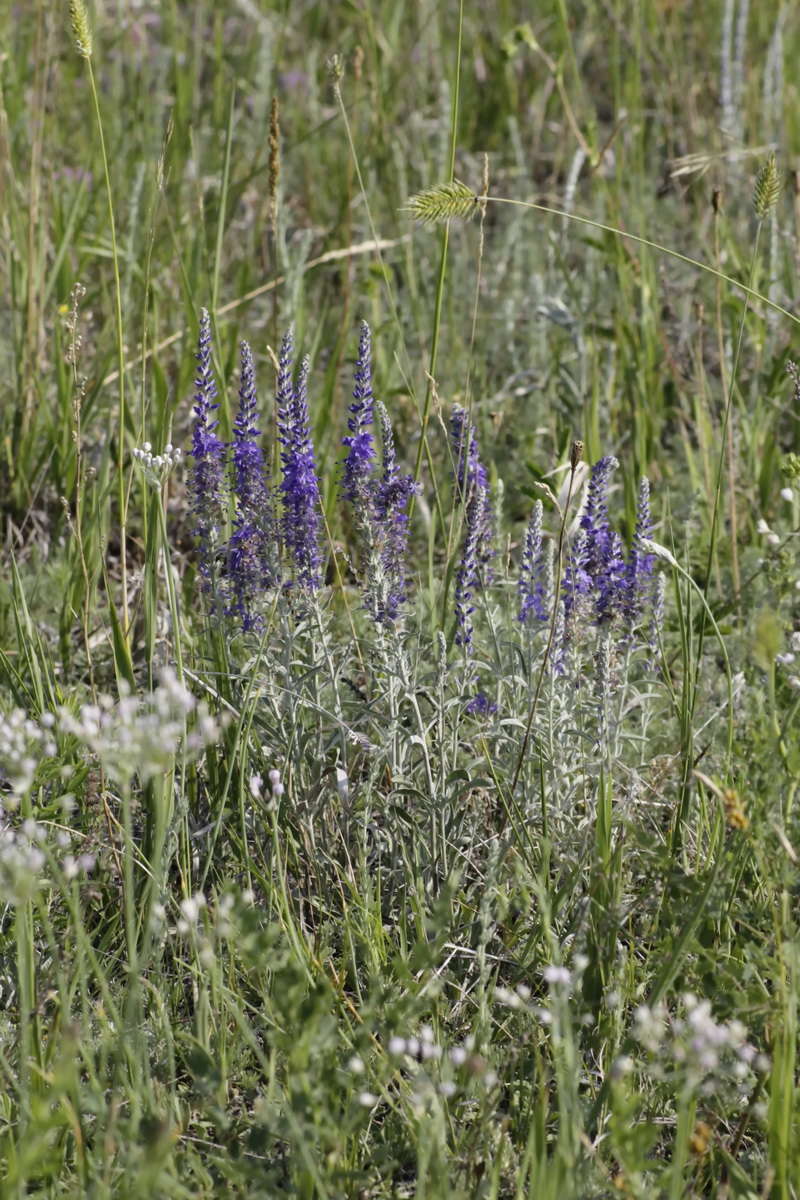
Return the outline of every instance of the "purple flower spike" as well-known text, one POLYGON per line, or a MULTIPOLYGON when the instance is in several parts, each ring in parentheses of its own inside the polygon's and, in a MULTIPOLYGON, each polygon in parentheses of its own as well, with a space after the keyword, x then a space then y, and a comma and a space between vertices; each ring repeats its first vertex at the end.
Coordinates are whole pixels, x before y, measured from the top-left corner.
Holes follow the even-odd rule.
POLYGON ((596 619, 598 623, 614 618, 624 611, 627 595, 626 565, 624 561, 621 536, 615 531, 609 531, 606 547, 606 559, 601 572, 595 577, 596 595, 596 619))
POLYGON ((258 444, 259 432, 256 426, 257 404, 253 361, 249 344, 241 342, 241 380, 239 409, 234 426, 234 440, 232 448, 233 476, 236 510, 233 535, 229 544, 229 574, 235 600, 231 610, 241 617, 244 630, 257 628, 260 622, 253 612, 253 602, 262 592, 280 584, 280 571, 277 552, 277 532, 271 495, 267 482, 264 456, 258 444))
POLYGON ((381 425, 383 453, 383 470, 377 494, 377 514, 381 529, 381 540, 383 548, 383 564, 386 580, 386 595, 383 613, 379 618, 393 623, 398 617, 405 596, 405 557, 409 534, 407 507, 411 498, 418 490, 412 475, 401 475, 396 467, 393 433, 386 408, 379 401, 378 409, 381 425))
POLYGON ((341 440, 349 452, 345 460, 340 494, 352 507, 360 545, 360 570, 365 609, 378 624, 392 624, 397 620, 405 595, 404 559, 408 535, 407 504, 416 489, 412 477, 400 475, 396 467, 393 438, 388 415, 383 405, 378 402, 383 444, 383 472, 378 475, 373 433, 375 403, 372 390, 370 358, 370 331, 367 323, 362 322, 353 401, 348 422, 349 435, 341 440))
POLYGON ((469 501, 467 509, 466 536, 462 560, 457 576, 455 594, 455 610, 457 625, 455 644, 464 646, 468 654, 471 650, 473 629, 471 619, 474 609, 472 602, 473 592, 478 582, 478 549, 485 506, 485 491, 481 488, 477 488, 469 501))
POLYGON ((547 619, 548 615, 546 606, 547 598, 544 576, 545 564, 544 560, 542 531, 543 509, 542 501, 537 500, 534 505, 525 540, 519 584, 521 607, 518 619, 524 623, 530 614, 543 621, 547 619))
POLYGON ((587 569, 589 558, 588 540, 585 528, 580 528, 567 554, 562 589, 565 613, 569 617, 574 612, 584 616, 588 615, 593 587, 593 580, 587 569))
POLYGON ((497 705, 488 699, 483 692, 478 692, 472 700, 466 705, 465 712, 470 715, 488 716, 497 712, 497 705))
POLYGON ((650 668, 654 671, 658 669, 657 650, 662 633, 665 609, 666 577, 663 573, 659 573, 651 580, 651 595, 652 611, 649 643, 651 648, 650 668))
POLYGON ((586 531, 586 569, 593 579, 599 580, 605 572, 609 561, 611 532, 609 523, 607 501, 607 490, 611 475, 619 464, 614 456, 604 456, 592 467, 587 499, 585 508, 581 518, 581 528, 586 531))
POLYGON ((480 515, 477 548, 477 562, 485 567, 493 556, 494 525, 489 494, 488 473, 480 458, 474 426, 469 422, 467 410, 457 403, 453 408, 451 416, 451 429, 456 485, 456 494, 459 501, 468 505, 473 493, 480 488, 484 496, 482 511, 480 515))
POLYGON ((302 362, 296 386, 291 388, 292 330, 284 337, 279 364, 278 399, 278 439, 282 447, 281 454, 283 477, 280 487, 283 509, 281 524, 282 539, 294 567, 296 583, 310 591, 317 591, 321 585, 321 573, 319 488, 315 468, 315 458, 310 429, 306 391, 309 362, 307 358, 302 362))
POLYGON ((643 476, 640 482, 637 509, 636 526, 628 563, 626 583, 626 614, 628 625, 632 628, 640 622, 651 599, 654 556, 643 549, 643 541, 652 537, 652 527, 649 480, 643 476))
POLYGON ((206 309, 202 309, 198 339, 196 388, 194 413, 195 419, 191 452, 193 464, 189 480, 189 489, 195 520, 193 532, 199 541, 200 571, 206 593, 216 597, 219 582, 215 579, 214 558, 227 517, 228 498, 225 477, 225 446, 215 433, 218 423, 211 415, 218 409, 217 391, 212 368, 210 318, 206 309))
POLYGON ((365 510, 365 516, 373 506, 375 483, 374 477, 375 455, 371 428, 373 423, 373 398, 371 381, 370 344, 370 332, 367 322, 362 322, 358 358, 355 377, 354 400, 350 407, 351 416, 348 421, 349 436, 343 437, 342 442, 349 452, 344 464, 341 495, 356 507, 365 510))

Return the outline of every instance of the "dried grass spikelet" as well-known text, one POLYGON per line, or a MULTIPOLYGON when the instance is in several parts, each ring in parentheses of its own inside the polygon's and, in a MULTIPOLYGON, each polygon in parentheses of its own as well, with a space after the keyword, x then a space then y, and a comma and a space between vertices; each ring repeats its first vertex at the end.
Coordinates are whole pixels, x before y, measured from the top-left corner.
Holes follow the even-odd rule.
POLYGON ((69 10, 75 44, 79 54, 88 60, 91 56, 93 49, 93 34, 87 6, 85 0, 70 0, 69 10))
POLYGON ((280 144, 279 103, 276 95, 272 100, 268 143, 269 147, 269 161, 268 190, 269 202, 268 215, 273 234, 277 233, 278 195, 278 189, 280 173, 280 144))
POLYGON ((457 217, 471 218, 479 202, 479 198, 474 191, 461 181, 455 180, 449 183, 441 184, 421 192, 409 199, 406 211, 411 214, 414 220, 427 225, 457 217))
POLYGON ((481 184, 481 196, 479 202, 479 208, 481 213, 481 217, 484 218, 486 214, 490 181, 489 176, 489 159, 488 154, 484 153, 483 160, 483 166, 481 184))
POLYGON ((753 202, 756 214, 760 220, 765 219, 776 205, 781 188, 781 180, 775 160, 775 156, 773 151, 759 172, 756 183, 753 202))
POLYGON ((358 82, 362 79, 363 65, 365 53, 361 45, 359 43, 355 48, 352 59, 352 68, 354 79, 358 82))

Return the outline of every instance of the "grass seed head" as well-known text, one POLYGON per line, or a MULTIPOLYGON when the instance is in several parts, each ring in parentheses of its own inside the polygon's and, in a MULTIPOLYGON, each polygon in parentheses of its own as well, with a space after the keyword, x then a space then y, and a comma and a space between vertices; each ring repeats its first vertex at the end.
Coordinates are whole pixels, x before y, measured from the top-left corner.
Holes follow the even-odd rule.
POLYGON ((441 184, 417 194, 409 199, 407 210, 415 221, 428 225, 458 217, 470 219, 479 201, 474 191, 461 181, 455 180, 449 183, 441 184))
POLYGON ((757 178, 754 195, 754 208, 759 219, 763 220, 768 216, 775 206, 781 189, 781 181, 773 152, 762 167, 757 178))
POLYGON ((85 0, 70 0, 69 10, 73 33, 77 50, 80 55, 87 59, 91 58, 93 47, 93 34, 87 6, 85 0))
POLYGON ((274 234, 277 228, 278 198, 278 189, 280 173, 280 144, 279 103, 276 95, 272 100, 268 143, 269 147, 269 169, 268 184, 269 206, 269 220, 274 234))

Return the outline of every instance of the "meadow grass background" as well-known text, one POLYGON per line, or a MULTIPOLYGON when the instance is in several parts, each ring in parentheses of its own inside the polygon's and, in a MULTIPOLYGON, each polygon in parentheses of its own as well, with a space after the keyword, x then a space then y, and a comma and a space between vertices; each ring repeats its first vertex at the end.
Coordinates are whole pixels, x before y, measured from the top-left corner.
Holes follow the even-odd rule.
POLYGON ((91 71, 77 49, 67 4, 35 0, 8 12, 0 30, 0 508, 0 687, 5 805, 0 873, 0 1196, 332 1197, 795 1197, 800 1191, 796 1049, 798 981, 797 691, 789 658, 798 611, 798 399, 786 366, 797 352, 797 6, 664 0, 443 3, 95 3, 91 71), (328 573, 321 626, 290 615, 255 641, 210 618, 200 596, 183 467, 162 494, 149 492, 131 454, 145 440, 189 448, 199 309, 211 312, 222 437, 231 437, 241 337, 253 345, 268 448, 273 445, 274 349, 291 321, 299 351, 311 355, 310 403, 327 523, 328 573), (524 640, 517 620, 516 574, 526 522, 543 480, 558 492, 575 438, 589 461, 617 456, 612 521, 630 544, 640 475, 650 477, 656 540, 672 552, 657 669, 621 660, 612 701, 585 646, 566 690, 549 681, 517 788, 511 786, 542 660, 543 638, 524 640), (402 635, 381 639, 358 608, 353 527, 336 494, 359 320, 371 325, 375 392, 389 408, 400 457, 421 481, 411 523, 411 598, 402 635), (491 482, 498 529, 495 580, 477 602, 475 673, 497 712, 466 714, 474 687, 453 638, 452 596, 463 536, 445 427, 453 402, 469 406, 491 482), (456 176, 479 194, 487 154, 490 203, 472 219, 421 227, 406 212, 410 197, 456 176), (187 717, 145 698, 171 663, 219 722, 206 750, 187 751, 187 717), (112 704, 106 738, 61 719, 51 746, 47 715, 128 690, 143 698, 139 712, 112 704), (784 190, 761 220, 753 208, 756 176, 773 149, 784 190), (270 221, 270 114, 279 98, 280 164, 275 226, 270 221), (153 751, 165 720, 175 720, 172 755, 153 751), (336 92, 325 63, 336 54, 344 71, 336 92))

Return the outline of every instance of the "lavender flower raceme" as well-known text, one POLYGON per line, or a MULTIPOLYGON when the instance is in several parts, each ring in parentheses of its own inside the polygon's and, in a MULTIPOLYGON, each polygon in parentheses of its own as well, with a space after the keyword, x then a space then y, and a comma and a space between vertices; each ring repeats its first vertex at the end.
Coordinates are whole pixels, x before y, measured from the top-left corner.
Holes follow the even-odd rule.
POLYGON ((656 655, 660 640, 663 624, 665 608, 666 576, 662 573, 658 573, 652 581, 652 610, 650 634, 651 657, 650 666, 653 671, 657 670, 658 665, 656 655))
POLYGON ((562 589, 564 604, 565 616, 570 618, 574 614, 583 617, 591 616, 593 581, 587 567, 590 557, 587 529, 580 527, 567 553, 562 589))
POLYGON ((202 308, 196 358, 198 362, 194 412, 195 420, 191 453, 193 464, 189 479, 189 489, 195 520, 193 532, 199 541, 200 571, 204 590, 212 599, 212 605, 216 607, 220 585, 215 569, 215 554, 221 543, 221 533, 226 523, 228 498, 225 477, 225 446, 215 433, 218 423, 211 415, 220 407, 216 404, 217 392, 211 359, 211 343, 210 320, 207 310, 202 308))
POLYGON ((637 507, 636 526, 628 561, 626 583, 626 620, 631 629, 640 622, 652 596, 652 581, 654 556, 646 552, 643 543, 652 536, 652 527, 649 480, 643 476, 640 482, 637 507))
POLYGON ((235 600, 231 610, 241 617, 244 630, 256 628, 260 622, 253 612, 253 603, 264 591, 280 584, 280 572, 277 553, 277 533, 272 500, 267 482, 264 456, 258 444, 259 431, 256 426, 257 404, 252 354, 248 343, 241 342, 241 380, 239 409, 234 426, 234 440, 232 448, 233 481, 236 504, 233 534, 228 545, 229 574, 235 600))
POLYGON ((316 591, 321 585, 321 573, 319 489, 315 468, 315 456, 311 436, 306 393, 309 359, 305 359, 301 366, 296 386, 292 388, 291 371, 293 342, 291 328, 284 337, 279 362, 278 395, 278 439, 280 443, 283 477, 280 487, 283 509, 281 524, 282 541, 294 566, 296 582, 305 589, 316 591))
POLYGON ((586 531, 587 539, 586 569, 595 581, 599 581, 605 573, 609 561, 611 533, 607 503, 607 490, 612 472, 619 466, 617 459, 612 456, 605 456, 592 466, 586 504, 580 522, 581 528, 586 531))
POLYGON ((596 591, 596 609, 595 618, 598 624, 623 615, 627 595, 627 569, 623 554, 622 541, 618 532, 610 530, 606 546, 606 559, 602 571, 595 577, 596 591))
POLYGON ((413 475, 401 475, 396 466, 393 433, 386 408, 379 401, 378 409, 381 425, 383 456, 383 470, 378 490, 377 510, 383 533, 383 563, 387 580, 384 619, 395 622, 405 597, 405 557, 408 540, 408 503, 417 490, 413 475))
POLYGON ((525 622, 531 612, 538 620, 547 620, 547 593, 544 579, 545 569, 545 561, 542 531, 543 507, 541 500, 536 500, 526 533, 519 584, 521 607, 518 620, 525 622))
POLYGON ((476 487, 467 505, 466 535, 462 560, 457 576, 455 594, 455 610, 457 625, 455 638, 456 644, 464 646, 468 654, 471 648, 473 629, 471 619, 474 609, 472 602, 473 593, 478 581, 478 550, 485 507, 485 490, 481 487, 476 487))
POLYGON ((383 473, 378 477, 372 429, 374 416, 370 355, 370 329, 364 321, 361 331, 353 401, 348 422, 349 435, 343 438, 343 445, 349 449, 344 464, 341 494, 352 506, 360 542, 365 607, 375 621, 381 624, 392 623, 397 619, 405 593, 404 562, 408 529, 407 504, 415 489, 412 476, 400 476, 395 463, 393 436, 384 405, 378 404, 382 430, 383 450, 383 473))
POLYGON ((567 615, 589 619, 598 624, 623 614, 627 599, 627 575, 620 536, 610 528, 607 503, 607 491, 611 473, 619 466, 614 456, 604 456, 592 467, 586 505, 581 518, 579 531, 568 557, 563 586, 567 615))
POLYGON ((355 379, 354 400, 350 407, 351 416, 348 421, 349 436, 345 436, 341 442, 350 450, 344 464, 341 495, 363 513, 367 520, 374 504, 376 482, 375 477, 375 454, 371 429, 373 422, 373 400, 371 380, 370 341, 370 331, 367 322, 362 322, 355 379))
POLYGON ((493 520, 489 495, 488 473, 480 458, 474 426, 469 422, 467 410, 457 403, 453 408, 451 416, 451 433, 455 466, 456 494, 459 501, 468 505, 472 494, 478 490, 482 491, 484 498, 479 520, 477 551, 477 563, 485 567, 493 556, 493 520))

